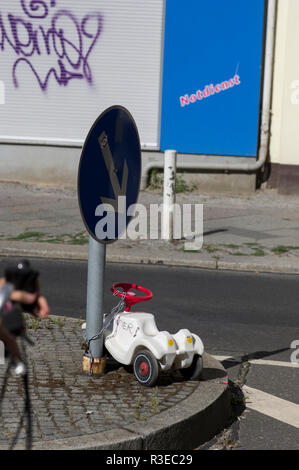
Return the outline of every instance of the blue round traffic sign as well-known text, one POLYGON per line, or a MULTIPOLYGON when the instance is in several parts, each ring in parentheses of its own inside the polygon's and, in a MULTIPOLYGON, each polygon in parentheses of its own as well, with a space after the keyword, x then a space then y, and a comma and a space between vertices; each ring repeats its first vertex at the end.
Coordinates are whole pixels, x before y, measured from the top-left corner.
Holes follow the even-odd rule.
POLYGON ((124 232, 132 216, 132 209, 138 198, 141 173, 141 151, 139 135, 135 121, 127 109, 121 106, 112 106, 103 112, 92 126, 86 139, 82 150, 79 167, 77 184, 79 205, 83 221, 89 233, 93 238, 102 243, 110 243, 117 240, 124 232))

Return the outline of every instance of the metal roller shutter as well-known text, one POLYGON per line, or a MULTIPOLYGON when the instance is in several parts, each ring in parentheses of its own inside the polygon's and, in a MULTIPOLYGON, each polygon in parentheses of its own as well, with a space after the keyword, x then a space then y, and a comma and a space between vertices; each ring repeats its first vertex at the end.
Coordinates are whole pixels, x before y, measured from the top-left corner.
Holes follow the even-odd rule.
POLYGON ((144 148, 159 148, 161 67, 164 1, 160 0, 55 0, 32 1, 28 0, 9 0, 0 2, 0 81, 2 90, 0 104, 0 142, 25 142, 70 145, 81 145, 91 124, 104 109, 115 104, 126 106, 135 118, 144 148))

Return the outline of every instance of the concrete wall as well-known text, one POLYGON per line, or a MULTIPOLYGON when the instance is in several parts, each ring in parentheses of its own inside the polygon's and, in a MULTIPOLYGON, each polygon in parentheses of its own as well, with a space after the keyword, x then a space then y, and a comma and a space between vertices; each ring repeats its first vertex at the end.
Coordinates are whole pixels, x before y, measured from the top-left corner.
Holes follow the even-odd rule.
POLYGON ((0 180, 5 181, 14 181, 32 184, 38 184, 61 185, 67 187, 76 187, 77 181, 77 174, 81 151, 81 148, 58 147, 50 146, 30 145, 0 144, 0 180))
MULTIPOLYGON (((81 148, 76 148, 34 145, 0 144, 0 181, 15 181, 30 184, 45 184, 76 188, 78 168, 81 154, 81 148)), ((177 160, 177 167, 185 172, 183 177, 189 185, 195 184, 198 190, 204 192, 226 192, 238 194, 243 193, 247 194, 255 191, 256 183, 256 174, 215 172, 213 173, 196 171, 196 166, 204 162, 215 163, 221 161, 227 163, 252 163, 252 158, 247 158, 188 155, 179 154, 177 160), (193 171, 188 176, 188 171, 193 171)), ((144 190, 147 186, 150 168, 163 168, 164 156, 161 152, 142 151, 142 168, 141 189, 144 190)))

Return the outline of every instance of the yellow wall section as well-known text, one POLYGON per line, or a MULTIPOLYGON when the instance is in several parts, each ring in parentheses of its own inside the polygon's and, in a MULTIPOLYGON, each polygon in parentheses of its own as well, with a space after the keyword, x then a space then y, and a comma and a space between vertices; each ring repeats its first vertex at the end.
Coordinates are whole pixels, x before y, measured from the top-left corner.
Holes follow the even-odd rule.
POLYGON ((278 0, 274 69, 272 111, 272 121, 270 147, 271 161, 273 163, 288 164, 299 165, 299 0, 278 0))

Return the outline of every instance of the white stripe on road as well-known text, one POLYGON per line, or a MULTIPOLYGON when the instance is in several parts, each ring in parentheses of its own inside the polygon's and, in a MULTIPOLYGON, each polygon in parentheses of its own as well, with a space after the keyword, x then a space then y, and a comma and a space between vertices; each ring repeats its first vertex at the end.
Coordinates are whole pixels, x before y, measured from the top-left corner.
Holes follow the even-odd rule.
POLYGON ((242 389, 245 393, 248 399, 246 402, 246 407, 248 408, 266 415, 297 428, 299 428, 299 405, 277 397, 259 390, 244 385, 242 389))
POLYGON ((212 357, 221 362, 224 361, 229 361, 237 363, 241 363, 242 361, 239 359, 235 359, 234 357, 230 356, 224 356, 212 355, 212 357))
MULTIPOLYGON (((242 388, 243 392, 247 394, 248 402, 246 399, 246 407, 266 415, 290 425, 299 428, 299 405, 296 404, 259 390, 258 390, 245 385, 242 388)), ((247 361, 251 364, 260 365, 265 365, 285 367, 299 367, 298 363, 257 359, 247 361)), ((241 364, 243 362, 239 359, 236 359, 231 356, 212 356, 219 361, 228 361, 241 364)))
POLYGON ((253 364, 262 365, 280 366, 283 367, 299 367, 299 363, 282 361, 276 361, 257 359, 253 359, 255 360, 249 360, 249 363, 253 364))
MULTIPOLYGON (((251 364, 260 365, 278 366, 285 367, 299 367, 299 363, 283 361, 276 361, 260 359, 254 359, 247 361, 251 364)), ((233 358, 232 356, 213 356, 216 360, 221 361, 229 361, 237 363, 241 363, 241 360, 233 358)))

